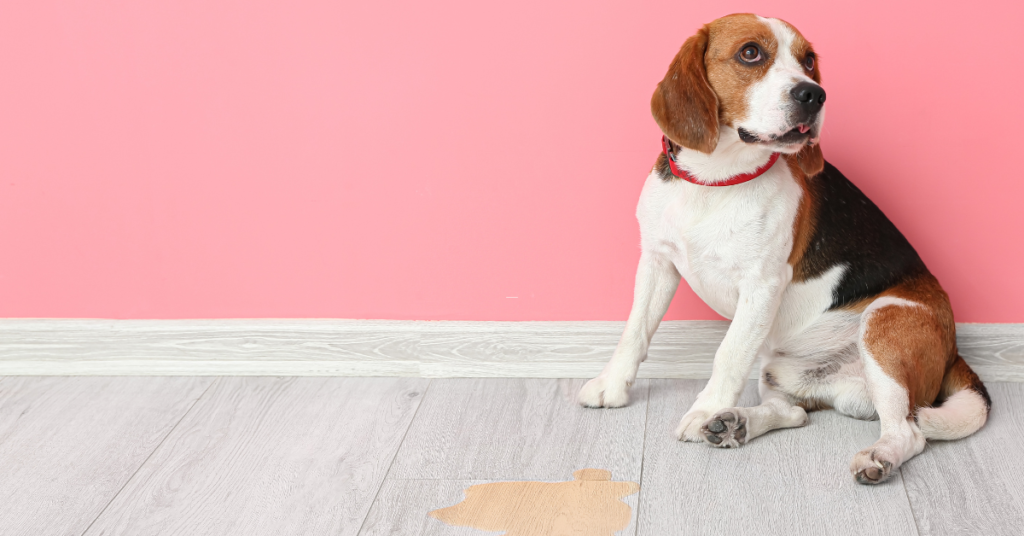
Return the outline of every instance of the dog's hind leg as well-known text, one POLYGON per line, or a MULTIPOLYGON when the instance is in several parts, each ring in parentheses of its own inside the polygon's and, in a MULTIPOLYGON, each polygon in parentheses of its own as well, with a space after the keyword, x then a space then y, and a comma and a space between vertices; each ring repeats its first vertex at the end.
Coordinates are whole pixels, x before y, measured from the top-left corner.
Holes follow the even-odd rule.
POLYGON ((936 398, 942 379, 950 343, 940 312, 926 305, 894 297, 883 296, 875 300, 862 314, 859 348, 863 364, 868 393, 880 420, 881 436, 874 445, 857 453, 852 460, 850 468, 856 480, 863 484, 876 484, 884 481, 903 463, 924 450, 925 438, 914 418, 918 407, 930 405, 936 398))
POLYGON ((636 277, 633 305, 623 334, 612 357, 600 375, 586 383, 578 395, 578 401, 585 407, 621 407, 629 403, 628 389, 635 380, 639 365, 646 357, 650 342, 669 306, 677 288, 681 277, 674 265, 667 259, 646 252, 641 255, 636 277))
POLYGON ((768 383, 763 375, 759 383, 761 403, 757 406, 744 408, 730 408, 720 411, 704 422, 700 431, 709 444, 716 447, 730 448, 739 446, 774 429, 800 427, 807 424, 808 418, 805 410, 798 406, 793 405, 790 396, 776 390, 768 383))

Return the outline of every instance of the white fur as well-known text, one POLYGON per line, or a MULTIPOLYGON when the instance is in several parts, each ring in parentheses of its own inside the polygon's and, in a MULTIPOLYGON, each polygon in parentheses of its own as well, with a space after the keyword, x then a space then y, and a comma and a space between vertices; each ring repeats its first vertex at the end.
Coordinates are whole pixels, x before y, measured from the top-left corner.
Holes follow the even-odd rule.
MULTIPOLYGON (((862 315, 849 311, 826 311, 831 303, 831 286, 821 291, 820 303, 804 303, 806 317, 813 317, 811 322, 799 325, 788 331, 778 330, 768 341, 770 346, 762 359, 761 369, 762 379, 767 372, 788 394, 801 399, 828 401, 830 406, 842 413, 860 419, 876 419, 875 410, 867 391, 864 369, 857 346, 862 315), (806 379, 807 370, 832 365, 839 368, 827 377, 812 381, 806 379)), ((828 272, 818 279, 807 283, 814 287, 831 280, 837 285, 839 281, 836 273, 828 272)))
MULTIPOLYGON (((703 186, 680 180, 666 180, 654 169, 646 180, 637 208, 642 252, 636 276, 633 306, 619 345, 602 373, 585 385, 579 394, 581 404, 594 407, 616 407, 628 404, 628 391, 647 352, 652 338, 682 277, 709 306, 732 322, 714 358, 712 377, 680 422, 675 434, 684 441, 705 441, 713 418, 729 411, 738 417, 727 434, 716 436, 717 446, 737 446, 747 439, 738 437, 742 420, 749 439, 775 428, 800 426, 807 422, 804 410, 792 404, 797 400, 816 401, 858 418, 880 418, 882 435, 876 445, 858 454, 851 468, 860 476, 869 468, 886 466, 886 473, 923 449, 925 437, 951 437, 972 432, 985 422, 970 394, 953 396, 942 409, 924 410, 921 428, 908 418, 911 410, 906 390, 883 372, 862 342, 864 327, 873 312, 884 306, 919 306, 911 302, 887 297, 877 299, 863 314, 848 310, 829 310, 847 266, 837 265, 814 279, 792 283, 793 271, 788 259, 793 247, 794 224, 803 191, 782 158, 756 180, 726 187, 703 186), (756 357, 762 358, 761 405, 753 408, 734 408, 756 357)), ((785 133, 794 126, 786 124, 784 96, 795 83, 810 80, 790 52, 793 31, 775 19, 763 19, 779 41, 779 54, 766 77, 749 90, 749 109, 758 111, 741 126, 762 133, 785 133)), ((742 143, 736 129, 722 125, 717 146, 710 155, 681 147, 675 156, 678 164, 704 182, 717 182, 764 165, 772 151, 795 152, 798 148, 742 143)))
POLYGON ((687 171, 705 184, 712 184, 723 181, 740 174, 749 172, 760 167, 766 163, 773 151, 772 147, 765 145, 752 145, 745 143, 740 140, 736 130, 726 125, 720 125, 719 142, 713 152, 709 154, 684 149, 676 154, 676 162, 679 167, 687 171))
POLYGON ((885 373, 864 343, 864 337, 872 315, 880 309, 891 306, 904 307, 921 307, 916 303, 893 297, 882 297, 873 301, 864 311, 861 326, 858 346, 863 362, 868 391, 880 421, 881 436, 874 445, 858 453, 851 463, 851 472, 863 481, 862 474, 871 466, 885 469, 880 480, 886 478, 905 461, 921 452, 925 445, 925 437, 917 425, 910 418, 909 396, 906 388, 885 373))
MULTIPOLYGON (((770 27, 778 44, 776 56, 773 60, 768 72, 762 80, 750 87, 748 94, 748 110, 757 110, 735 125, 758 135, 771 136, 780 136, 794 127, 788 120, 788 111, 793 104, 789 92, 792 87, 801 82, 815 83, 807 74, 801 64, 801 60, 793 56, 791 47, 796 36, 789 27, 777 19, 757 17, 770 27)), ((809 125, 813 131, 819 133, 824 121, 825 111, 824 106, 818 114, 814 125, 809 125)), ((775 147, 779 152, 794 153, 800 150, 803 144, 775 147)))
POLYGON ((982 396, 972 389, 965 389, 955 393, 943 402, 941 406, 936 408, 922 408, 918 410, 918 426, 927 439, 947 440, 959 439, 970 435, 979 430, 987 422, 988 408, 982 396))
MULTIPOLYGON (((699 426, 716 411, 734 406, 758 351, 767 337, 779 303, 793 273, 787 262, 793 239, 792 225, 802 193, 784 162, 779 162, 755 181, 723 188, 700 186, 683 181, 665 181, 653 171, 645 183, 637 213, 641 229, 641 260, 637 275, 634 306, 618 348, 602 374, 586 385, 580 394, 581 403, 591 406, 624 405, 626 388, 635 379, 636 368, 645 357, 649 341, 671 299, 681 275, 706 303, 733 322, 716 355, 712 379, 682 421, 680 437, 699 441, 699 426)), ((719 146, 761 151, 740 142, 734 131, 723 130, 719 146)), ((725 150, 728 161, 734 151, 725 150)))
MULTIPOLYGON (((628 403, 628 388, 636 378, 637 367, 645 359, 649 343, 682 277, 701 298, 717 312, 733 321, 715 357, 711 379, 681 422, 677 434, 682 439, 700 441, 699 426, 716 412, 735 405, 757 354, 769 346, 769 334, 778 345, 809 329, 831 304, 831 290, 841 277, 842 269, 837 267, 817 280, 791 286, 792 268, 787 261, 793 245, 793 225, 802 193, 785 162, 780 160, 756 180, 724 188, 700 186, 683 181, 665 181, 653 170, 646 182, 636 211, 641 230, 642 253, 635 284, 634 303, 622 338, 604 372, 583 387, 578 398, 583 405, 614 407, 628 403), (773 334, 772 328, 780 310, 782 315, 779 327, 773 334)), ((677 163, 704 182, 720 181, 763 165, 778 147, 741 142, 736 130, 722 125, 716 149, 709 155, 681 147, 676 155, 677 163)), ((750 120, 781 121, 771 110, 783 108, 784 84, 794 85, 800 78, 792 73, 800 66, 789 50, 793 32, 777 21, 764 19, 781 43, 769 75, 749 90, 750 109, 759 111, 750 120)), ((785 125, 770 125, 780 130, 785 125)))
POLYGON ((577 397, 581 404, 590 407, 621 407, 628 403, 628 389, 634 382, 639 365, 646 357, 650 341, 669 305, 677 287, 680 277, 678 272, 668 258, 646 252, 641 255, 636 277, 633 305, 623 334, 612 357, 600 375, 587 383, 577 397))
POLYGON ((789 285, 786 289, 769 338, 770 347, 778 348, 791 344, 792 340, 813 325, 832 304, 832 290, 838 286, 846 270, 846 265, 836 265, 818 277, 789 285))

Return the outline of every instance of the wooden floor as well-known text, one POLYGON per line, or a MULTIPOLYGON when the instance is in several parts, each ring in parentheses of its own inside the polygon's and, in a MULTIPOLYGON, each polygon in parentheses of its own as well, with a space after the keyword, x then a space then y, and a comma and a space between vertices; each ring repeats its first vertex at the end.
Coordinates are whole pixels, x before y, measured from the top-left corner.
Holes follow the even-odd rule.
MULTIPOLYGON (((7 535, 452 535, 495 534, 448 525, 427 516, 428 511, 457 504, 468 485, 509 480, 566 481, 580 468, 609 469, 614 480, 640 482, 640 492, 625 499, 634 512, 630 525, 617 534, 656 536, 682 534, 1020 534, 1024 523, 1024 383, 989 383, 995 408, 985 429, 963 441, 932 444, 881 487, 856 485, 847 468, 852 455, 877 439, 878 423, 857 421, 829 412, 814 412, 807 428, 772 432, 737 450, 722 450, 675 441, 671 432, 704 383, 700 380, 640 380, 633 388, 633 404, 618 410, 585 410, 573 402, 582 380, 492 379, 191 377, 0 377, 0 533, 7 535)), ((751 383, 740 404, 754 404, 757 395, 751 383)))

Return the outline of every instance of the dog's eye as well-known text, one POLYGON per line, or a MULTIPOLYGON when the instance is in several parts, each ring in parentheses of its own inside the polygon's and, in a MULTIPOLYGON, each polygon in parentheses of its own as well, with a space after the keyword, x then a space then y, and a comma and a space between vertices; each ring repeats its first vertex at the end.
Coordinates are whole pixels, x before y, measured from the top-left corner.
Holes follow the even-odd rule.
POLYGON ((760 50, 757 46, 752 45, 748 45, 741 50, 739 55, 741 60, 748 63, 753 63, 761 60, 762 58, 760 50))
POLYGON ((813 54, 809 54, 804 61, 804 67, 809 71, 813 71, 815 62, 815 58, 813 54))

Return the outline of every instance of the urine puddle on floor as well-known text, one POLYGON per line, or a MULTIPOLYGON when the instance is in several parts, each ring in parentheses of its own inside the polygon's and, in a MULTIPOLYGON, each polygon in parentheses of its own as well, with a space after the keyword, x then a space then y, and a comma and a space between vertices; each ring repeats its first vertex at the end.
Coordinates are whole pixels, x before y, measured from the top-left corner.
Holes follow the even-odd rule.
POLYGON ((575 480, 563 482, 497 482, 475 485, 465 489, 465 499, 456 505, 432 511, 429 515, 449 525, 470 527, 487 531, 504 531, 506 536, 556 536, 585 534, 589 536, 611 536, 628 525, 631 518, 631 508, 620 499, 638 492, 639 484, 627 481, 611 481, 611 472, 599 469, 580 469, 573 474, 575 480))

